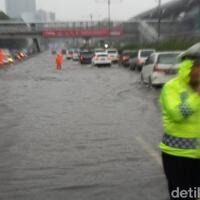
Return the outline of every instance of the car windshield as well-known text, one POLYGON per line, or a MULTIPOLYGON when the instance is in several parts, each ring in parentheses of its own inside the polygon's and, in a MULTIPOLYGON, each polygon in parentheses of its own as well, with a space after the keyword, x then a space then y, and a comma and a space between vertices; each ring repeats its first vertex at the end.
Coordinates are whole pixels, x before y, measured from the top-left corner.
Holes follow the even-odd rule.
POLYGON ((126 56, 129 56, 133 53, 135 52, 133 51, 124 51, 122 54, 126 56))
POLYGON ((111 53, 116 54, 118 52, 116 51, 108 51, 108 53, 111 53))
POLYGON ((9 55, 10 54, 9 50, 5 49, 3 51, 5 55, 9 55))
POLYGON ((179 63, 179 59, 177 57, 179 54, 178 53, 174 54, 170 53, 172 54, 163 54, 159 55, 158 62, 158 63, 163 64, 175 64, 179 63))
POLYGON ((144 50, 146 51, 141 51, 141 57, 148 57, 155 51, 151 50, 144 50))
POLYGON ((107 54, 97 54, 97 56, 102 57, 107 57, 107 54))
POLYGON ((82 55, 92 55, 92 52, 81 52, 82 55))
POLYGON ((95 52, 104 52, 104 49, 95 49, 95 52))
POLYGON ((130 58, 134 58, 137 57, 138 52, 136 51, 137 52, 133 52, 130 54, 130 58))

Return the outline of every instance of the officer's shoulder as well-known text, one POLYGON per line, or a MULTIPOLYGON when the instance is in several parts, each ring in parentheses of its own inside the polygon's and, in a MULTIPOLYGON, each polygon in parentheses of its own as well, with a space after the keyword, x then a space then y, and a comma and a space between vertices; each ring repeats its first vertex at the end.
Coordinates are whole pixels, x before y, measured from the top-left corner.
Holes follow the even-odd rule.
POLYGON ((178 80, 177 78, 174 78, 168 81, 168 82, 164 84, 163 89, 163 90, 174 89, 172 88, 176 89, 177 88, 177 84, 178 80))

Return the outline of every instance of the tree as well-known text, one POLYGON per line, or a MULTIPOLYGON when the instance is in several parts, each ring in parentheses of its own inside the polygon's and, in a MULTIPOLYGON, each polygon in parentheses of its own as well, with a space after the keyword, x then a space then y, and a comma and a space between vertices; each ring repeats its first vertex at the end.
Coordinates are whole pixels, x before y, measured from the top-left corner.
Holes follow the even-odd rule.
POLYGON ((4 13, 5 12, 0 11, 0 20, 6 20, 10 18, 4 13))

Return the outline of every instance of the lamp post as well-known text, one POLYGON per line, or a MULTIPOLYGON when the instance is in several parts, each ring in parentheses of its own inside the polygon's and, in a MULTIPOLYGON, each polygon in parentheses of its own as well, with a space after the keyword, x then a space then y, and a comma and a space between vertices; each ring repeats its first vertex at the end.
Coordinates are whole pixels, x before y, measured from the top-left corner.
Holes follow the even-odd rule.
POLYGON ((90 23, 91 23, 90 27, 94 26, 93 25, 93 14, 90 14, 90 23))
MULTIPOLYGON (((106 1, 108 8, 108 26, 109 40, 108 38, 109 42, 109 46, 111 43, 111 3, 113 3, 113 1, 111 0, 106 0, 106 1)), ((120 2, 123 0, 119 0, 120 2)), ((97 1, 99 0, 94 0, 97 1)), ((105 3, 105 0, 104 1, 105 3)))
POLYGON ((161 0, 158 0, 158 42, 160 40, 161 30, 161 13, 162 15, 161 10, 161 0))
POLYGON ((111 25, 111 13, 110 12, 111 0, 108 0, 108 25, 109 35, 109 39, 110 41, 110 37, 111 25))

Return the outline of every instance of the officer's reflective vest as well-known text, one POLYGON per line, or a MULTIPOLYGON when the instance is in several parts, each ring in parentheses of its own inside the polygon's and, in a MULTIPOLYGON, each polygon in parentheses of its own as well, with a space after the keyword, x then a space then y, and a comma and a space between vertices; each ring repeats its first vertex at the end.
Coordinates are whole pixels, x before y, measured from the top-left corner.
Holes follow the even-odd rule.
POLYGON ((161 151, 172 155, 184 157, 196 158, 200 159, 200 97, 189 85, 189 76, 191 68, 194 63, 190 60, 186 60, 180 64, 178 76, 166 83, 161 92, 160 98, 160 102, 162 113, 162 118, 164 130, 165 134, 160 145, 161 151))

